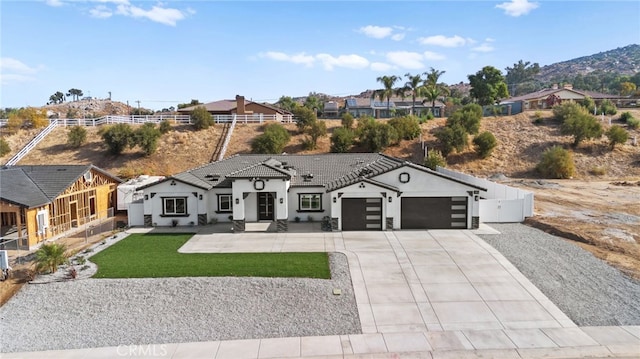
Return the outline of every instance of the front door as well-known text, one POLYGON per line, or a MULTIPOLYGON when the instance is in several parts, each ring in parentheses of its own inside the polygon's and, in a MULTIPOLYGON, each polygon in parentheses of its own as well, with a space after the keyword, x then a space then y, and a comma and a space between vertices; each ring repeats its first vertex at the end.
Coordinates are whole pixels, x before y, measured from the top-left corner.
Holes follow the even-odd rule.
POLYGON ((269 220, 274 221, 274 199, 272 193, 264 192, 258 192, 258 220, 269 220))

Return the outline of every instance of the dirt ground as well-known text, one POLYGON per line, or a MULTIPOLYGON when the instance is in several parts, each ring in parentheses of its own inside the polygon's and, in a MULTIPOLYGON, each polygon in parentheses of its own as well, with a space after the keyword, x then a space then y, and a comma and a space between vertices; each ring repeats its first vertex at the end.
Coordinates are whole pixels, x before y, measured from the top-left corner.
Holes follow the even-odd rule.
MULTIPOLYGON (((606 137, 585 142, 577 148, 571 148, 571 137, 561 135, 558 124, 553 120, 551 111, 539 111, 501 117, 487 117, 482 120, 481 131, 491 131, 498 140, 498 146, 488 159, 480 159, 471 148, 459 153, 452 154, 447 158, 448 168, 484 178, 500 174, 508 177, 507 184, 535 192, 535 215, 527 223, 571 240, 629 275, 640 279, 640 170, 640 145, 633 146, 632 140, 610 151, 606 137), (554 145, 560 145, 572 151, 576 167, 576 176, 569 180, 541 180, 535 170, 543 151, 554 145), (542 123, 534 124, 533 119, 538 116, 542 118, 542 123)), ((157 152, 146 158, 136 149, 128 149, 120 156, 113 156, 107 153, 96 128, 88 128, 88 142, 77 150, 66 146, 67 128, 58 128, 18 164, 93 164, 126 179, 142 174, 157 175, 172 175, 210 162, 223 133, 222 126, 217 125, 206 130, 196 131, 189 127, 175 125, 172 131, 162 137, 157 152)), ((422 134, 419 139, 402 142, 385 150, 385 154, 419 163, 424 157, 423 145, 429 149, 438 148, 434 132, 445 123, 445 119, 435 119, 422 124, 422 134)), ((250 153, 252 139, 262 132, 263 125, 238 123, 235 129, 225 157, 241 153, 250 153)), ((298 133, 295 124, 285 125, 293 137, 284 151, 288 153, 304 154, 329 152, 331 131, 341 125, 339 120, 326 120, 329 136, 320 139, 316 150, 306 152, 301 145, 305 136, 298 133)), ((14 152, 0 159, 4 163, 38 131, 31 130, 6 137, 14 152)), ((629 131, 631 137, 640 142, 640 129, 629 129, 617 120, 618 115, 611 117, 611 125, 621 125, 629 131)), ((600 120, 605 130, 610 126, 608 117, 600 120)), ((640 110, 629 110, 635 118, 640 118, 640 110)), ((353 152, 364 152, 362 148, 354 148, 353 152)))

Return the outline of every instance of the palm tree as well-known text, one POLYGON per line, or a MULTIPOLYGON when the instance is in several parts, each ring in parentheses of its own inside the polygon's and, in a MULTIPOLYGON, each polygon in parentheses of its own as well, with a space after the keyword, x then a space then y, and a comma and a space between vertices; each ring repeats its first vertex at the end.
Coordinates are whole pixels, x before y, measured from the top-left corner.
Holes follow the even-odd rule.
POLYGON ((423 81, 420 74, 416 75, 412 75, 408 73, 404 75, 407 77, 409 81, 405 83, 405 88, 407 91, 411 91, 412 99, 412 103, 411 114, 414 115, 415 113, 415 105, 416 97, 420 92, 422 86, 421 84, 423 81))
POLYGON ((386 98, 387 104, 387 116, 390 112, 390 99, 394 92, 393 87, 396 82, 401 79, 397 76, 394 75, 390 76, 382 76, 377 78, 376 80, 382 83, 385 89, 378 90, 377 93, 381 100, 381 101, 386 98))
POLYGON ((64 244, 56 243, 49 244, 43 244, 35 253, 36 270, 39 272, 43 272, 47 270, 51 273, 53 273, 57 270, 58 266, 62 264, 67 260, 66 247, 64 244))
POLYGON ((448 87, 444 84, 438 83, 440 76, 446 72, 444 71, 440 71, 430 68, 430 71, 424 73, 427 77, 424 83, 424 90, 423 92, 427 100, 431 101, 431 111, 434 116, 435 114, 435 102, 439 97, 443 95, 447 95, 449 91, 448 87))

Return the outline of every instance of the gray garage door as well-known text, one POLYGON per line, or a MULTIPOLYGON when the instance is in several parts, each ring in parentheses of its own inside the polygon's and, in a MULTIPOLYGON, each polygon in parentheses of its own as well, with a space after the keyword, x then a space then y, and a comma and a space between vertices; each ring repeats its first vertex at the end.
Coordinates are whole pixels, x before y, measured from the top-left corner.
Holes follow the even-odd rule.
POLYGON ((382 230, 382 202, 380 198, 342 198, 342 231, 382 230))
POLYGON ((403 197, 401 201, 401 229, 440 229, 467 228, 467 197, 403 197))

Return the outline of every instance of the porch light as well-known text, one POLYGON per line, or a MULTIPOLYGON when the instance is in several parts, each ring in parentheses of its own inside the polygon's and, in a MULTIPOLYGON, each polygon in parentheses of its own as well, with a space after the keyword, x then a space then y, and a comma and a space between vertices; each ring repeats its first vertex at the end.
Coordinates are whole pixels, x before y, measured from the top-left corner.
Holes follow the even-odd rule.
POLYGON ((392 201, 392 196, 389 196, 388 198, 388 202, 391 203, 392 201))
POLYGON ((239 204, 239 198, 235 198, 235 204, 239 204))
POLYGON ((283 204, 283 198, 279 198, 279 203, 282 204, 283 204))
POLYGON ((333 203, 336 203, 337 202, 337 198, 335 197, 333 197, 333 203))

